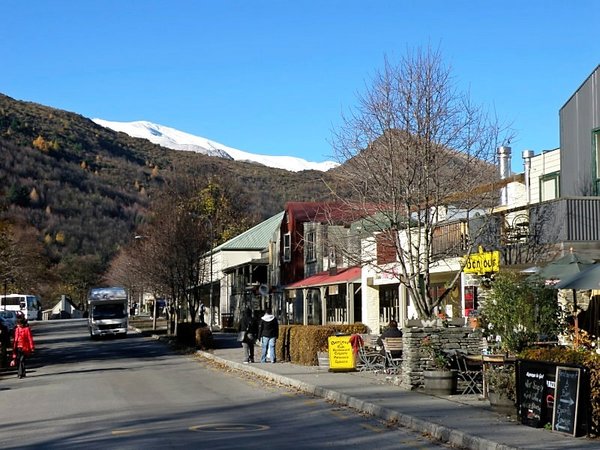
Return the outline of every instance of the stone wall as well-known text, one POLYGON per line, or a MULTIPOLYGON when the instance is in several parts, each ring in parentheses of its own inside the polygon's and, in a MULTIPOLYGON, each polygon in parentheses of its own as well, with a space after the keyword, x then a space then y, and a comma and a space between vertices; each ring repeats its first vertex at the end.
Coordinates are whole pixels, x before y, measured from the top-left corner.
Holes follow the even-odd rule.
POLYGON ((397 383, 403 388, 408 389, 416 389, 423 385, 423 370, 428 366, 429 356, 421 350, 421 345, 424 338, 429 336, 433 345, 437 348, 448 351, 455 350, 462 350, 469 354, 481 354, 483 347, 483 336, 480 329, 473 329, 466 327, 423 327, 417 328, 414 327, 410 328, 403 328, 403 355, 402 372, 397 383))

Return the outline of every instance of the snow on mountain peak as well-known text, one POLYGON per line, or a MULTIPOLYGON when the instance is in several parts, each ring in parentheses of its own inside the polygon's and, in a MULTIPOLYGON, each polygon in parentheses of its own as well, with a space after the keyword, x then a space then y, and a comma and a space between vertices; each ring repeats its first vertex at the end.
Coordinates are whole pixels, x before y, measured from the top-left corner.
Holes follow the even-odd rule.
POLYGON ((123 132, 132 137, 144 138, 154 143, 170 149, 185 151, 191 151, 238 161, 249 161, 259 163, 269 167, 279 168, 295 172, 306 170, 326 171, 337 166, 336 162, 331 161, 319 162, 310 162, 298 157, 265 155, 249 153, 229 147, 214 141, 187 133, 168 127, 145 121, 121 122, 109 121, 97 118, 92 120, 99 125, 119 132, 123 132))

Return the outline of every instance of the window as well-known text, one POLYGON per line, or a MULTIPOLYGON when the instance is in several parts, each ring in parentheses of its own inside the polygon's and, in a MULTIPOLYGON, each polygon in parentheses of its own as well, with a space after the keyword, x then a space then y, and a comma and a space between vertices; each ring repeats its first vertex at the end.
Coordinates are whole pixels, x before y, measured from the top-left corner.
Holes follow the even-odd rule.
POLYGON ((125 309, 122 304, 100 304, 98 305, 94 305, 92 311, 92 315, 93 319, 103 320, 106 319, 117 319, 126 317, 125 309))
POLYGON ((540 177, 540 201, 544 201, 551 200, 555 199, 559 197, 559 172, 555 172, 540 177))
POLYGON ((333 245, 328 248, 328 269, 332 269, 337 268, 337 258, 336 249, 333 245))
POLYGON ((21 304, 21 297, 3 297, 2 304, 4 306, 20 306, 21 304))
POLYGON ((315 230, 310 231, 306 232, 305 239, 305 247, 306 261, 311 262, 316 260, 316 247, 315 230))
POLYGON ((291 260, 291 237, 290 233, 286 233, 283 237, 283 261, 286 262, 290 262, 291 260))
POLYGON ((380 324, 384 326, 388 324, 391 319, 399 320, 402 314, 399 297, 399 288, 397 284, 391 285, 383 285, 379 287, 380 324))

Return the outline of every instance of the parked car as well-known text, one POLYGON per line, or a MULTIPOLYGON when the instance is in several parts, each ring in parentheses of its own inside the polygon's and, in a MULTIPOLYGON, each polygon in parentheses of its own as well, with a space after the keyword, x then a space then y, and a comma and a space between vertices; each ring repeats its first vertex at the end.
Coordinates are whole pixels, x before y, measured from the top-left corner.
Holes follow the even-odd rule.
POLYGON ((13 311, 0 311, 0 319, 3 323, 8 329, 10 333, 13 333, 17 323, 17 316, 15 312, 13 311))

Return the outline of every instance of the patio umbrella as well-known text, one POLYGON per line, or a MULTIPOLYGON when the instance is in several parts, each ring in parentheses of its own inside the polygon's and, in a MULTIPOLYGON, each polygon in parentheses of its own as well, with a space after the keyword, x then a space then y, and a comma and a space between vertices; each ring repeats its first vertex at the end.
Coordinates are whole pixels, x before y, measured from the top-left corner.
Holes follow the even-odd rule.
MULTIPOLYGON (((573 301, 575 321, 575 331, 577 334, 579 325, 577 319, 577 302, 576 291, 579 290, 600 289, 600 264, 595 264, 582 271, 565 278, 554 286, 558 289, 571 289, 573 293, 573 301)), ((591 312, 588 313, 593 314, 592 317, 595 317, 592 329, 597 331, 598 327, 596 304, 591 312)))
POLYGON ((600 289, 600 264, 595 264, 586 268, 580 272, 564 278, 554 286, 558 289, 577 289, 581 290, 600 289))
POLYGON ((565 279, 579 273, 594 264, 594 261, 584 259, 580 257, 571 249, 569 253, 555 261, 551 262, 534 275, 544 280, 546 285, 555 285, 564 279, 565 279))

